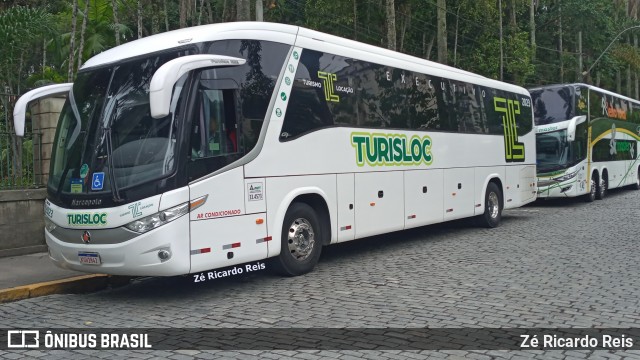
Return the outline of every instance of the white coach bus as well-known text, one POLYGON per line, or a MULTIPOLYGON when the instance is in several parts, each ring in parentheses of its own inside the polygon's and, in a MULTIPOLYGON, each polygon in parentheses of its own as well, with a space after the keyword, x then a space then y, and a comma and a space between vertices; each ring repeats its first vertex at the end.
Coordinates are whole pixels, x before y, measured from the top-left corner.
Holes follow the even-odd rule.
POLYGON ((187 28, 136 40, 104 52, 85 62, 74 83, 39 88, 24 95, 15 107, 16 133, 23 133, 27 103, 38 98, 63 93, 69 95, 59 119, 52 155, 45 212, 47 242, 52 260, 61 267, 82 271, 122 275, 165 276, 192 273, 270 258, 286 275, 300 275, 313 269, 324 245, 476 215, 485 226, 498 226, 503 208, 518 207, 535 200, 535 139, 530 95, 525 89, 425 60, 295 26, 258 22, 239 22, 187 28))
POLYGON ((538 198, 574 197, 583 195, 588 202, 604 198, 607 190, 629 185, 636 189, 640 189, 640 156, 638 149, 640 142, 640 102, 591 85, 577 83, 552 85, 530 89, 534 107, 534 117, 536 125, 538 198))

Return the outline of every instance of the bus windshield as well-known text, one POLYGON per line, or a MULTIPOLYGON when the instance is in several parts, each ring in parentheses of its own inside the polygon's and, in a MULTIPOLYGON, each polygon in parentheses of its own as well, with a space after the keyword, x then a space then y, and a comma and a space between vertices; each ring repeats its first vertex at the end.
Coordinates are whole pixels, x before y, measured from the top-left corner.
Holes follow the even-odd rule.
MULTIPOLYGON (((116 199, 119 190, 165 176, 174 170, 174 149, 176 141, 176 125, 173 114, 161 119, 154 119, 150 116, 149 103, 149 84, 155 71, 166 62, 182 54, 175 51, 150 57, 79 73, 61 115, 53 147, 49 187, 52 191, 72 194, 113 192, 116 199)), ((181 87, 178 83, 174 97, 178 97, 181 87)))
POLYGON ((580 151, 577 148, 579 145, 577 141, 568 142, 567 137, 567 129, 557 131, 538 134, 536 136, 537 162, 537 169, 538 173, 544 173, 564 169, 574 165, 581 160, 579 155, 580 151))
POLYGON ((534 119, 536 125, 542 125, 560 122, 570 119, 575 116, 574 99, 574 89, 569 86, 562 86, 535 90, 531 90, 531 95, 534 106, 534 119))

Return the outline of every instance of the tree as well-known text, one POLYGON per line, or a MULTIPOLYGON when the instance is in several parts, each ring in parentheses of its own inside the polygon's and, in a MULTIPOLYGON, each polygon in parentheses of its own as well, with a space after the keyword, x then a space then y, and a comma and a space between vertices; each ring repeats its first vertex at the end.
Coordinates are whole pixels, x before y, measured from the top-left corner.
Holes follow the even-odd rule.
POLYGON ((83 54, 85 38, 85 34, 87 25, 87 20, 89 16, 88 14, 89 8, 90 0, 85 0, 85 5, 83 13, 83 20, 81 29, 80 42, 78 49, 78 64, 77 69, 79 70, 81 68, 83 61, 83 54))
MULTIPOLYGON (((0 12, 0 41, 3 45, 0 54, 0 90, 9 94, 20 94, 25 80, 25 68, 30 68, 32 61, 38 62, 39 56, 34 56, 32 60, 33 49, 39 49, 43 38, 48 34, 55 33, 54 28, 53 17, 43 8, 31 8, 19 6, 15 6, 0 12)), ((5 131, 11 134, 10 142, 12 171, 14 178, 21 179, 23 174, 22 161, 22 141, 14 135, 13 122, 5 118, 5 131)), ((11 114, 16 96, 0 96, 0 105, 7 113, 11 114)))
POLYGON ((71 27, 72 25, 71 36, 69 53, 68 70, 68 74, 67 81, 71 82, 74 77, 74 59, 76 27, 77 14, 78 10, 78 0, 73 0, 72 22, 71 27))
POLYGON ((446 13, 446 0, 437 0, 437 46, 438 50, 437 61, 443 64, 447 64, 448 53, 447 46, 447 36, 446 13))
POLYGON ((256 0, 255 5, 255 11, 256 21, 263 21, 264 12, 263 7, 263 1, 261 0, 256 0))
POLYGON ((385 8, 386 12, 387 22, 387 48, 392 50, 396 50, 396 33, 395 10, 395 0, 386 0, 385 4, 386 4, 385 8))
POLYGON ((237 8, 237 21, 250 21, 250 4, 249 0, 236 0, 237 8))
POLYGON ((180 13, 179 11, 180 19, 180 28, 185 28, 187 25, 187 19, 188 9, 190 1, 188 0, 180 0, 180 13))
POLYGON ((137 0, 137 31, 138 39, 142 38, 143 31, 142 20, 142 0, 137 0))
POLYGON ((117 0, 111 0, 113 12, 113 17, 115 33, 115 42, 116 46, 121 44, 120 43, 120 33, 119 28, 118 9, 118 5, 117 0))
POLYGON ((535 12, 535 8, 536 0, 530 0, 530 7, 529 20, 530 34, 532 54, 532 59, 531 57, 532 62, 535 62, 536 50, 536 35, 535 12))

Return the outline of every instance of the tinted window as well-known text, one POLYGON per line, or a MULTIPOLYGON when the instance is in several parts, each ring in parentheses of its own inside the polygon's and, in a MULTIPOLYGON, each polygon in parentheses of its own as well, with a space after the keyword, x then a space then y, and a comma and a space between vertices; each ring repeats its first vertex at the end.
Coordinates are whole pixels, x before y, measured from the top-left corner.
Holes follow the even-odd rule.
POLYGON ((628 121, 633 123, 640 124, 640 104, 635 103, 631 102, 633 103, 630 103, 628 121))
POLYGON ((637 142, 628 140, 614 140, 605 138, 598 141, 593 147, 593 161, 604 161, 627 160, 634 160, 637 156, 637 142))
POLYGON ((560 87, 540 89, 531 91, 531 95, 534 108, 534 120, 536 125, 544 125, 568 120, 575 116, 574 101, 574 92, 573 87, 566 86, 560 87))
POLYGON ((230 40, 211 43, 204 48, 203 53, 231 56, 246 59, 246 64, 237 67, 209 70, 202 73, 201 79, 228 79, 236 83, 241 111, 238 125, 240 134, 239 142, 244 153, 250 151, 256 144, 276 82, 290 47, 289 45, 265 41, 249 40, 230 40))
POLYGON ((509 119, 515 119, 518 135, 527 134, 532 128, 530 102, 528 97, 482 87, 471 84, 315 51, 305 49, 301 55, 280 137, 281 141, 286 141, 316 130, 333 126, 343 126, 460 132, 503 135, 503 116, 510 115, 509 119), (509 101, 508 114, 495 110, 493 96, 501 97, 509 101))
POLYGON ((190 150, 189 179, 193 180, 215 171, 235 161, 253 149, 257 142, 277 79, 280 73, 290 46, 266 41, 248 40, 228 40, 209 43, 204 46, 203 53, 238 57, 246 60, 245 65, 205 70, 201 72, 197 84, 194 108, 191 119, 190 150))
POLYGON ((592 90, 590 90, 590 104, 591 120, 599 118, 605 118, 615 120, 627 121, 635 119, 637 117, 632 115, 633 111, 628 101, 612 95, 606 94, 592 90))

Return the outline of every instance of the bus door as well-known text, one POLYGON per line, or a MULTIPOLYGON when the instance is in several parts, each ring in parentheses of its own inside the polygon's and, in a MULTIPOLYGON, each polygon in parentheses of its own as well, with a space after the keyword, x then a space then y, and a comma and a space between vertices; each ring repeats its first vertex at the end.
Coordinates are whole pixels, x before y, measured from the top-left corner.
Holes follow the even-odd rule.
MULTIPOLYGON (((231 79, 200 79, 197 90, 190 133, 190 157, 188 168, 191 200, 192 204, 191 217, 191 273, 210 269, 235 265, 267 257, 268 245, 266 239, 266 215, 254 211, 260 209, 250 204, 252 214, 247 214, 246 197, 250 193, 246 190, 243 165, 215 174, 221 169, 239 159, 243 154, 243 144, 241 140, 241 130, 238 125, 241 117, 238 85, 231 79)), ((250 182, 254 189, 251 194, 256 200, 258 192, 265 191, 259 187, 260 180, 250 182)))

